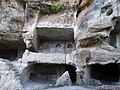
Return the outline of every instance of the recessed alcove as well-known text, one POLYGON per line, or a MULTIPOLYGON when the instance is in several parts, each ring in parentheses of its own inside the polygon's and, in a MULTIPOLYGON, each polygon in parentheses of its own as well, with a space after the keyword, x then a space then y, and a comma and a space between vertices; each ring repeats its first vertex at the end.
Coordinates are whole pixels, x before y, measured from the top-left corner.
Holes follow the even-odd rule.
POLYGON ((47 82, 51 81, 55 82, 58 77, 64 72, 65 68, 64 66, 60 65, 45 64, 44 64, 35 64, 32 66, 30 67, 34 67, 30 70, 30 75, 29 79, 32 80, 49 81, 47 82))
POLYGON ((37 52, 46 53, 65 53, 63 54, 69 53, 75 50, 75 44, 74 37, 74 33, 72 28, 36 28, 36 42, 37 40, 36 44, 36 48, 37 52))
POLYGON ((110 35, 108 39, 108 43, 115 48, 120 49, 120 33, 115 31, 111 31, 110 35))
POLYGON ((111 63, 103 65, 99 64, 93 64, 87 67, 85 74, 86 73, 87 74, 85 78, 86 82, 86 83, 93 84, 99 84, 97 85, 102 84, 118 84, 119 83, 120 73, 120 65, 118 64, 111 63))
POLYGON ((116 48, 117 48, 117 44, 116 46, 117 40, 117 36, 115 35, 117 35, 115 31, 111 31, 110 34, 109 38, 108 39, 108 43, 112 46, 116 48))
POLYGON ((68 71, 72 82, 73 84, 76 83, 76 67, 72 66, 72 65, 56 64, 49 64, 35 63, 36 64, 32 64, 27 67, 23 70, 23 72, 21 76, 22 80, 22 83, 26 86, 24 87, 28 87, 25 85, 31 84, 29 85, 36 84, 39 86, 40 85, 47 85, 51 84, 55 85, 56 82, 65 71, 68 71), (26 84, 27 83, 29 84, 26 84))
POLYGON ((72 82, 74 85, 76 82, 76 67, 75 67, 71 65, 66 65, 66 71, 68 71, 72 82))
POLYGON ((114 27, 112 31, 111 31, 108 39, 108 43, 112 46, 118 49, 120 49, 120 28, 119 30, 120 26, 120 17, 113 17, 112 22, 113 20, 114 27))
POLYGON ((100 80, 102 82, 119 82, 119 78, 120 74, 119 71, 120 73, 119 66, 116 64, 108 64, 104 65, 94 64, 96 65, 92 65, 91 68, 91 78, 100 80))
POLYGON ((22 57, 23 54, 25 50, 25 45, 22 41, 22 43, 0 43, 0 58, 7 59, 11 61, 15 61, 22 57))
POLYGON ((0 49, 0 58, 9 59, 7 60, 14 61, 16 59, 18 51, 17 49, 0 49))

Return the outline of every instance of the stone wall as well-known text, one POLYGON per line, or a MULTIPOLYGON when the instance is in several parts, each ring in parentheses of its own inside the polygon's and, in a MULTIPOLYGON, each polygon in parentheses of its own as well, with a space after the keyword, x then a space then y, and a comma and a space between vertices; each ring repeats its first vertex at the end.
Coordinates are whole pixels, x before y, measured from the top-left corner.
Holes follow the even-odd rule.
MULTIPOLYGON (((70 75, 70 79, 75 83, 79 85, 96 85, 111 84, 110 78, 108 81, 107 77, 99 76, 102 74, 109 75, 102 72, 110 71, 106 69, 113 67, 112 68, 110 74, 112 77, 112 73, 117 73, 113 81, 117 81, 113 84, 118 85, 120 84, 118 79, 119 75, 119 68, 116 69, 115 67, 119 67, 120 59, 120 34, 119 30, 120 26, 120 0, 83 0, 79 6, 74 5, 73 0, 70 0, 69 7, 67 5, 65 1, 61 0, 58 4, 59 8, 50 2, 41 0, 1 0, 0 3, 0 57, 1 69, 0 67, 1 79, 0 84, 2 90, 17 90, 15 89, 23 90, 27 88, 27 84, 29 86, 33 85, 35 90, 40 85, 47 85, 43 82, 38 82, 37 85, 33 82, 30 81, 32 80, 34 81, 36 74, 43 79, 48 78, 48 80, 52 80, 56 83, 59 78, 66 75, 62 74, 67 70, 69 74, 66 78, 70 75), (57 67, 57 74, 50 76, 53 71, 57 67), (64 69, 69 65, 75 68, 70 68, 64 69), (48 75, 41 75, 41 73, 45 73, 48 75), (71 74, 71 71, 74 71, 75 74, 71 74), (97 73, 100 69, 101 73, 97 73), (44 64, 47 66, 44 68, 44 64), (105 69, 107 71, 101 71, 105 69), (36 69, 34 68, 38 65, 36 69), (48 70, 49 67, 51 71, 48 70), (13 59, 9 59, 13 57, 13 59), (54 66, 50 66, 51 64, 54 66), (59 66, 63 65, 63 67, 59 66)), ((30 86, 29 89, 33 89, 30 86)))

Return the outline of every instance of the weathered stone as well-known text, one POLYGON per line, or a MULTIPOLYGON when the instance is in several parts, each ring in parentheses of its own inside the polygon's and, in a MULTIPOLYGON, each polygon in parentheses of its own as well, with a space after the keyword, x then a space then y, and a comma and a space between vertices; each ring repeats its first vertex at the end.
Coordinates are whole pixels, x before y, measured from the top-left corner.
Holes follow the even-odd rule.
POLYGON ((10 61, 4 59, 0 59, 1 68, 0 69, 0 76, 1 74, 0 79, 1 79, 0 82, 1 90, 16 90, 17 89, 22 90, 23 88, 23 86, 22 86, 20 78, 19 73, 15 67, 10 63, 10 61))
MULTIPOLYGON (((120 29, 119 31, 120 25, 120 0, 81 0, 81 2, 77 2, 80 0, 58 0, 42 0, 1 0, 0 3, 0 58, 2 58, 0 61, 0 79, 1 77, 0 84, 1 90, 18 90, 31 89, 43 88, 43 87, 55 85, 55 81, 58 79, 56 83, 57 86, 66 85, 72 85, 73 81, 80 85, 89 85, 113 84, 117 85, 120 84, 119 76, 119 71, 120 67, 119 62, 120 64, 120 29), (116 76, 110 80, 113 72, 116 76), (109 74, 105 72, 110 71, 109 74), (102 77, 103 74, 107 76, 102 77), (70 67, 74 67, 74 71, 72 68, 70 67), (60 75, 65 72, 62 76, 60 75)), ((101 89, 107 89, 104 85, 101 89)))
POLYGON ((68 85, 72 85, 72 82, 69 75, 68 71, 66 71, 56 82, 56 86, 63 86, 68 85))
POLYGON ((79 40, 80 42, 80 46, 78 46, 83 48, 86 47, 90 47, 94 45, 102 43, 99 35, 96 35, 92 37, 88 37, 84 39, 79 40))

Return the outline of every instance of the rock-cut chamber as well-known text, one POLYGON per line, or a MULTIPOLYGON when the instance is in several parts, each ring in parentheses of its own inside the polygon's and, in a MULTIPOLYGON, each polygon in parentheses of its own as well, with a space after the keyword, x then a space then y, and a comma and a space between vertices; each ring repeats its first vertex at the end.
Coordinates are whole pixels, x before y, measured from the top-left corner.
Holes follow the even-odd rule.
POLYGON ((27 67, 23 72, 21 78, 22 76, 22 82, 25 83, 26 83, 26 82, 30 84, 34 84, 34 83, 46 85, 47 84, 55 84, 56 82, 65 71, 68 71, 72 82, 73 84, 76 83, 76 69, 75 67, 70 65, 54 64, 45 64, 35 63, 37 64, 32 64, 27 67))
POLYGON ((89 75, 90 73, 90 78, 95 80, 99 80, 101 83, 108 84, 113 84, 119 82, 120 75, 120 71, 119 64, 114 64, 110 63, 112 64, 107 64, 103 65, 97 64, 90 65, 90 71, 89 75))

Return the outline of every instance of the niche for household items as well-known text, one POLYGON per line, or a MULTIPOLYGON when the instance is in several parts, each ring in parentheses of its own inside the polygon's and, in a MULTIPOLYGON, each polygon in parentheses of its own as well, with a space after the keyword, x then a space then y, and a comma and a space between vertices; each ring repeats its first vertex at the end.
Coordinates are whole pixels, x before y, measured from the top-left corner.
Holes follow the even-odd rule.
POLYGON ((16 59, 18 51, 17 49, 0 49, 0 58, 9 59, 10 61, 14 61, 16 59))
POLYGON ((101 8, 101 13, 106 13, 106 16, 110 16, 113 12, 113 10, 112 5, 108 4, 110 5, 107 5, 101 8))
POLYGON ((116 48, 117 47, 116 43, 117 41, 116 37, 116 33, 113 31, 111 31, 110 36, 108 39, 108 43, 112 46, 116 48))
POLYGON ((116 31, 111 31, 110 36, 108 39, 108 43, 112 46, 116 48, 120 49, 120 33, 114 32, 116 31))
POLYGON ((61 65, 47 64, 34 64, 30 67, 32 67, 30 71, 29 69, 30 73, 29 79, 34 81, 38 80, 36 81, 46 81, 55 83, 56 81, 60 76, 61 75, 63 74, 65 70, 65 66, 61 65))
POLYGON ((65 53, 63 54, 68 53, 69 53, 75 50, 75 42, 73 41, 49 41, 41 43, 40 42, 39 51, 39 52, 48 53, 65 53))
POLYGON ((69 42, 66 42, 66 53, 69 53, 75 50, 75 42, 73 41, 69 42))
POLYGON ((23 69, 23 72, 21 76, 22 78, 22 82, 30 81, 33 82, 31 81, 35 82, 39 82, 46 83, 44 82, 50 83, 48 82, 53 83, 55 84, 56 82, 65 71, 68 71, 72 82, 75 83, 76 83, 76 67, 70 65, 58 64, 47 64, 35 63, 37 64, 32 64, 28 66, 24 71, 23 69))
POLYGON ((89 66, 91 67, 90 70, 90 77, 93 79, 99 80, 101 83, 109 84, 108 83, 110 84, 111 83, 119 82, 120 73, 119 66, 118 64, 107 64, 105 65, 96 64, 89 66))
POLYGON ((17 59, 22 57, 22 55, 24 52, 24 50, 20 49, 22 50, 18 49, 0 49, 0 58, 7 59, 11 61, 13 61, 17 60, 17 59))
POLYGON ((17 60, 22 57, 23 54, 25 50, 25 44, 21 41, 17 43, 9 43, 11 42, 7 43, 0 43, 0 58, 7 59, 11 61, 13 61, 17 60))
POLYGON ((66 65, 66 71, 68 71, 72 82, 74 85, 76 82, 76 67, 75 67, 71 65, 66 65))
POLYGON ((118 49, 120 49, 120 29, 119 31, 120 27, 120 17, 114 17, 113 16, 112 21, 114 25, 113 24, 114 27, 112 31, 111 31, 108 39, 108 43, 112 46, 118 49))
POLYGON ((36 40, 37 38, 36 43, 36 48, 37 52, 46 53, 62 53, 66 54, 64 53, 69 53, 75 50, 75 45, 74 36, 74 32, 72 28, 46 28, 48 27, 44 28, 41 28, 37 27, 36 30, 36 40))

